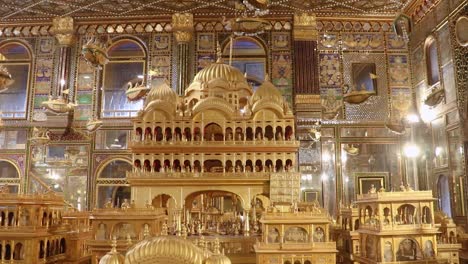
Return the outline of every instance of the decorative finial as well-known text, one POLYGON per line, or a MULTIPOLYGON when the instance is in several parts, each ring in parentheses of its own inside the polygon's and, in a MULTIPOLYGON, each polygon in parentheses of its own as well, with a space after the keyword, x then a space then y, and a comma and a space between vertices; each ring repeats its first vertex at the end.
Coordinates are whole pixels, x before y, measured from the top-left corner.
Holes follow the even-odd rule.
POLYGON ((144 227, 144 231, 143 236, 145 239, 149 237, 150 235, 149 225, 148 227, 147 223, 144 227))
POLYGON ((270 81, 270 77, 268 73, 266 73, 264 79, 265 83, 267 80, 269 82, 270 81))
POLYGON ((217 59, 216 63, 221 63, 223 62, 222 58, 222 54, 221 47, 220 43, 218 41, 216 49, 217 59))
POLYGON ((220 243, 219 238, 216 238, 214 242, 213 249, 213 253, 219 255, 221 254, 220 249, 220 243))
POLYGON ((116 236, 113 236, 111 243, 111 253, 117 253, 117 240, 116 236))
POLYGON ((167 236, 168 234, 168 227, 166 223, 164 222, 162 226, 162 228, 161 235, 163 236, 167 236))
POLYGON ((130 234, 127 234, 126 239, 127 240, 127 244, 131 245, 132 244, 132 240, 130 234))
POLYGON ((206 245, 204 236, 201 236, 200 240, 198 242, 198 246, 202 249, 206 249, 206 245))

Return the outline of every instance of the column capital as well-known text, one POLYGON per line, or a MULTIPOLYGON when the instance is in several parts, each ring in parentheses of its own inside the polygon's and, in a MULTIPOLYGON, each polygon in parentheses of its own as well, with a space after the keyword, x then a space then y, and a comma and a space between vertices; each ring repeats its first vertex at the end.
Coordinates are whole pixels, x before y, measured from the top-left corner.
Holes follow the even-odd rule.
POLYGON ((193 20, 193 14, 189 13, 176 13, 172 15, 172 28, 177 42, 180 43, 185 43, 190 42, 193 36, 194 23, 193 20))
POLYGON ((294 21, 293 34, 294 40, 312 41, 316 41, 318 37, 318 32, 317 27, 316 18, 315 14, 301 13, 295 13, 294 16, 294 21))
POLYGON ((60 46, 71 46, 74 42, 75 38, 74 33, 75 33, 74 26, 74 21, 72 17, 57 17, 52 20, 52 31, 56 38, 60 46))

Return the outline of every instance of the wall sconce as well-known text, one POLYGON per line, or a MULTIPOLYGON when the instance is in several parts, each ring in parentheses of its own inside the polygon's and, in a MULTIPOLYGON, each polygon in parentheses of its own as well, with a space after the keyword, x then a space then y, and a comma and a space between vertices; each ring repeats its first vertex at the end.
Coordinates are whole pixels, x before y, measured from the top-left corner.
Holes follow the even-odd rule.
POLYGON ((38 128, 34 127, 33 130, 33 136, 29 139, 32 145, 45 145, 49 143, 50 139, 50 131, 49 131, 46 129, 42 128, 38 128))
POLYGON ((433 107, 437 106, 445 97, 445 93, 443 87, 442 87, 439 85, 438 85, 432 89, 430 94, 428 95, 424 101, 424 104, 428 106, 433 107))
POLYGON ((348 155, 354 156, 359 155, 359 148, 353 146, 355 145, 352 144, 350 145, 348 144, 344 146, 343 149, 348 155))

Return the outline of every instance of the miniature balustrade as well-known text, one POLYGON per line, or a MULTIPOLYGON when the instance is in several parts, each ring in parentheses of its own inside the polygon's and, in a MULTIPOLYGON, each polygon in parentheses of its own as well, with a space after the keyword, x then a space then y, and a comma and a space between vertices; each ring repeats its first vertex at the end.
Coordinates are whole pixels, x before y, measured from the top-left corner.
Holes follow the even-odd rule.
POLYGON ((227 144, 225 143, 234 144, 255 144, 262 143, 267 144, 286 143, 295 141, 294 137, 290 136, 286 138, 282 136, 278 137, 269 138, 261 136, 254 137, 253 139, 246 139, 243 135, 239 137, 235 138, 228 136, 223 136, 223 140, 216 140, 215 138, 207 136, 202 137, 198 135, 193 136, 193 140, 177 134, 173 136, 166 136, 159 140, 155 137, 149 135, 142 137, 143 136, 132 131, 131 142, 135 145, 153 145, 176 144, 192 144, 190 145, 203 143, 206 144, 227 144))

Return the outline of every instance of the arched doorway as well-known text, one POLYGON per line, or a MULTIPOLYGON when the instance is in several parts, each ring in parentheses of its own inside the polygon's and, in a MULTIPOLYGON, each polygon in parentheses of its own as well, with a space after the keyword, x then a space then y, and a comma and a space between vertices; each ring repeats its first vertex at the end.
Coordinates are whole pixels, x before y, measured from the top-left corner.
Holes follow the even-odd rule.
POLYGON ((237 235, 242 234, 242 223, 245 218, 242 199, 239 195, 231 192, 220 190, 211 190, 207 191, 200 191, 189 194, 185 200, 185 207, 186 211, 182 221, 189 223, 195 227, 195 233, 204 235, 217 234, 237 235))

